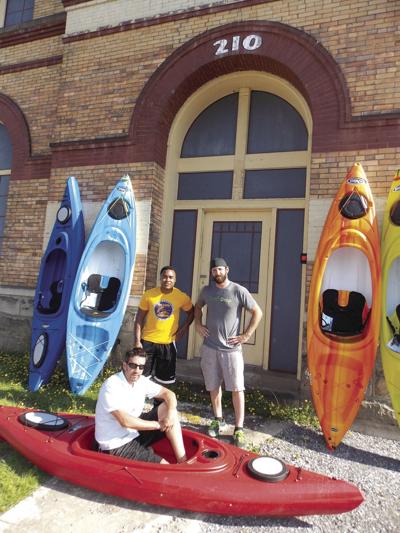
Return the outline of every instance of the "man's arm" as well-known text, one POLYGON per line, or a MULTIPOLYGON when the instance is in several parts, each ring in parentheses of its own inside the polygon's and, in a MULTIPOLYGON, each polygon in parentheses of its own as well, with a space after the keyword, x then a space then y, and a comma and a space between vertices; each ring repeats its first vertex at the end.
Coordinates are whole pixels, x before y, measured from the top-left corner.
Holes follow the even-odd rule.
POLYGON ((255 331, 263 315, 261 309, 256 302, 255 305, 251 311, 251 319, 249 324, 246 330, 243 334, 236 336, 228 338, 228 344, 234 346, 246 343, 250 338, 255 331))
POLYGON ((194 309, 193 304, 189 311, 183 311, 187 314, 186 319, 182 326, 178 328, 174 335, 177 341, 184 336, 184 335, 192 322, 193 322, 194 318, 194 309))
POLYGON ((143 347, 141 343, 141 336, 145 321, 148 311, 144 310, 143 310, 139 307, 136 315, 134 327, 134 347, 141 348, 143 347))
POLYGON ((130 415, 126 412, 122 410, 116 410, 111 412, 111 413, 116 419, 122 427, 132 429, 139 431, 156 430, 161 430, 161 424, 157 421, 144 420, 140 418, 134 417, 130 415))
POLYGON ((204 307, 198 303, 200 302, 195 303, 194 313, 195 327, 197 332, 200 336, 204 338, 209 336, 209 331, 207 327, 202 324, 202 307, 204 307))

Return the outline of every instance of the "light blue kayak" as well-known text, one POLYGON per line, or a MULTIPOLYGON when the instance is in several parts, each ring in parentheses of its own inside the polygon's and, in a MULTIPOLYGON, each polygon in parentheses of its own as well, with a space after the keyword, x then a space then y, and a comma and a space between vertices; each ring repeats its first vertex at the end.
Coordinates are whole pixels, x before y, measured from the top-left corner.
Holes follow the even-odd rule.
POLYGON ((29 390, 35 391, 48 382, 65 348, 67 317, 70 299, 76 273, 84 247, 85 237, 81 202, 78 184, 74 177, 69 177, 65 190, 46 249, 41 261, 34 301, 31 347, 29 369, 29 390))
POLYGON ((125 313, 129 297, 135 261, 136 245, 136 213, 134 196, 129 176, 124 176, 117 184, 105 202, 96 219, 80 261, 72 293, 68 314, 66 348, 69 379, 72 393, 83 394, 92 384, 102 369, 116 341, 125 313))

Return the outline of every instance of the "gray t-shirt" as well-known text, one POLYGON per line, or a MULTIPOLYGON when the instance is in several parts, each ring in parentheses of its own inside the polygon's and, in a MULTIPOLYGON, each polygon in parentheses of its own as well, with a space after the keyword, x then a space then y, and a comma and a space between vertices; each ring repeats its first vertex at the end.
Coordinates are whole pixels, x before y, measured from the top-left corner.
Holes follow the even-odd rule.
POLYGON ((227 339, 240 334, 239 330, 241 314, 243 308, 250 310, 254 309, 256 302, 247 289, 231 280, 226 288, 218 288, 213 281, 207 286, 202 289, 197 302, 201 307, 207 304, 207 314, 206 325, 209 331, 210 335, 204 339, 204 344, 214 349, 226 351, 238 350, 238 346, 232 347, 227 344, 227 339))

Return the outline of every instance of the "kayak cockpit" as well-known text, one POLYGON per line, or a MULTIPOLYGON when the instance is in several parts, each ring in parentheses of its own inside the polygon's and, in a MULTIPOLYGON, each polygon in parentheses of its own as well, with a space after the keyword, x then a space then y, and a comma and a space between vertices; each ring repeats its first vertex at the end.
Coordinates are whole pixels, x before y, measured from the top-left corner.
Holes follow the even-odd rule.
POLYGON ((320 329, 324 335, 335 337, 345 337, 349 341, 362 338, 369 332, 369 319, 373 304, 373 292, 370 266, 366 254, 354 246, 343 246, 334 250, 327 261, 322 281, 319 302, 320 329))
POLYGON ((115 307, 118 297, 119 290, 121 285, 121 281, 117 277, 98 274, 91 274, 88 278, 87 282, 83 284, 85 292, 84 297, 80 305, 80 310, 84 313, 90 316, 107 316, 115 307))
MULTIPOLYGON (((183 429, 183 436, 186 453, 188 460, 184 463, 180 464, 179 467, 183 466, 202 470, 204 469, 212 471, 225 469, 232 460, 234 464, 234 458, 228 459, 226 449, 221 443, 214 439, 208 438, 206 436, 183 429)), ((71 452, 75 455, 98 460, 100 455, 101 460, 112 463, 120 463, 126 465, 133 462, 138 465, 146 465, 154 467, 154 463, 147 463, 140 461, 134 461, 109 454, 104 454, 98 451, 97 444, 94 437, 95 426, 93 425, 84 429, 71 443, 71 452)), ((172 465, 176 465, 176 460, 171 446, 167 438, 164 438, 152 445, 154 452, 172 465)))

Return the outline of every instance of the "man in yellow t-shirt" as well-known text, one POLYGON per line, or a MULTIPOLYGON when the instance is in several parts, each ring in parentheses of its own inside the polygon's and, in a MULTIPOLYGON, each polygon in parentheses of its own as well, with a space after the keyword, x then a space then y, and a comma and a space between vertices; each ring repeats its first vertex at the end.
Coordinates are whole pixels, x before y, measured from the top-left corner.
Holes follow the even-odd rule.
POLYGON ((144 376, 152 376, 154 380, 162 384, 170 384, 175 382, 176 358, 177 354, 175 342, 183 336, 193 320, 194 316, 194 309, 190 297, 175 287, 176 279, 175 270, 170 266, 164 266, 160 272, 160 286, 146 291, 141 299, 135 321, 134 332, 134 347, 143 348, 146 352, 148 357, 144 371, 144 376), (180 309, 187 313, 185 322, 179 327, 180 309))

